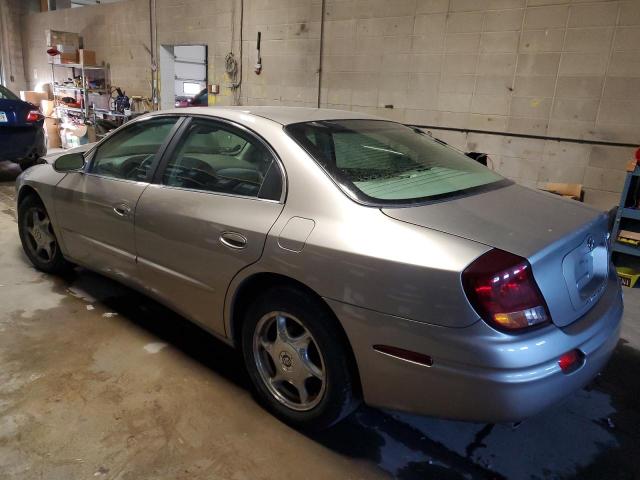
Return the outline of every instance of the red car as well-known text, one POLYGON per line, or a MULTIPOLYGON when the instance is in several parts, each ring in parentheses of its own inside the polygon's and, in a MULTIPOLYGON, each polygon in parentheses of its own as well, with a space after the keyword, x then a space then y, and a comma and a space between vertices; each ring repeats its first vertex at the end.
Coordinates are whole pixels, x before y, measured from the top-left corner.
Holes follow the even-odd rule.
POLYGON ((186 98, 176 99, 175 106, 176 108, 197 107, 204 107, 208 106, 208 93, 206 88, 205 88, 192 98, 186 98))

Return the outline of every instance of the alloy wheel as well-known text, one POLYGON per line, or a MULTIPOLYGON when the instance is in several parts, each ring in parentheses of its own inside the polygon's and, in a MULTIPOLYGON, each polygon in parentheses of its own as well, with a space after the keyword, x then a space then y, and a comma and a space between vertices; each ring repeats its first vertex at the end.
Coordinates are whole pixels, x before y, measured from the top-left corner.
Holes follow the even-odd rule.
POLYGON ((307 411, 313 409, 323 398, 327 383, 324 359, 313 336, 297 318, 285 312, 276 311, 265 314, 258 322, 253 337, 253 357, 261 379, 272 396, 285 406, 297 411, 307 411))
POLYGON ((50 220, 44 208, 34 207, 27 212, 24 229, 27 234, 28 245, 34 255, 45 262, 52 262, 55 256, 58 246, 51 224, 50 220))

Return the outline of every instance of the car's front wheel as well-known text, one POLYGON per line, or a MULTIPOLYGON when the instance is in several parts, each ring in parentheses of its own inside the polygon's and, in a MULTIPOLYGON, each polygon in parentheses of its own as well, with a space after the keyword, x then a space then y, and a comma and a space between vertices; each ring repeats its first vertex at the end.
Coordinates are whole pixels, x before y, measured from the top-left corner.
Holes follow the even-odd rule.
POLYGON ((34 195, 28 195, 21 202, 18 208, 19 233, 23 248, 27 256, 36 268, 47 273, 52 273, 56 274, 63 273, 69 269, 70 265, 63 256, 47 211, 41 200, 34 195))
POLYGON ((333 425, 351 413, 358 405, 353 372, 347 348, 336 329, 335 320, 318 300, 295 288, 286 287, 272 289, 264 294, 248 309, 243 323, 242 338, 243 353, 247 369, 259 400, 273 413, 287 423, 299 428, 310 430, 319 430, 333 425))

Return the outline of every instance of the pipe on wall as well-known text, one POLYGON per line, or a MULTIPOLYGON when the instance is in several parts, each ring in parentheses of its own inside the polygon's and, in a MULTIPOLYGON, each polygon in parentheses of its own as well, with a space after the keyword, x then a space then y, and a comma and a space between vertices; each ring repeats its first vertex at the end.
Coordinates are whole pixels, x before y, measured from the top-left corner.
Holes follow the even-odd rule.
POLYGON ((157 27, 156 0, 149 0, 149 18, 150 40, 150 49, 151 81, 151 92, 152 110, 158 110, 158 102, 157 59, 157 27))
POLYGON ((321 5, 320 33, 319 52, 318 71, 317 104, 317 108, 320 108, 321 104, 322 75, 323 63, 323 46, 324 42, 325 14, 325 0, 321 0, 321 5))

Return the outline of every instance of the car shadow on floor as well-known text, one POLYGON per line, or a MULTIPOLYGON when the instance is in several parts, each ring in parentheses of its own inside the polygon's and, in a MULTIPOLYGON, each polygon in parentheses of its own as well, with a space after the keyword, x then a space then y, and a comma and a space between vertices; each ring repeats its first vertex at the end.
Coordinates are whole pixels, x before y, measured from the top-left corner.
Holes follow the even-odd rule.
MULTIPOLYGON (((350 458, 372 462, 396 478, 404 480, 425 479, 578 479, 631 479, 640 478, 640 392, 640 352, 621 342, 605 371, 587 388, 576 393, 565 402, 517 426, 466 423, 436 419, 380 410, 363 406, 345 421, 327 431, 306 436, 326 447, 350 458)), ((128 322, 169 344, 235 385, 248 389, 249 381, 238 352, 187 320, 147 297, 106 278, 82 269, 77 269, 72 274, 56 280, 56 288, 62 292, 80 297, 89 296, 128 322)))

